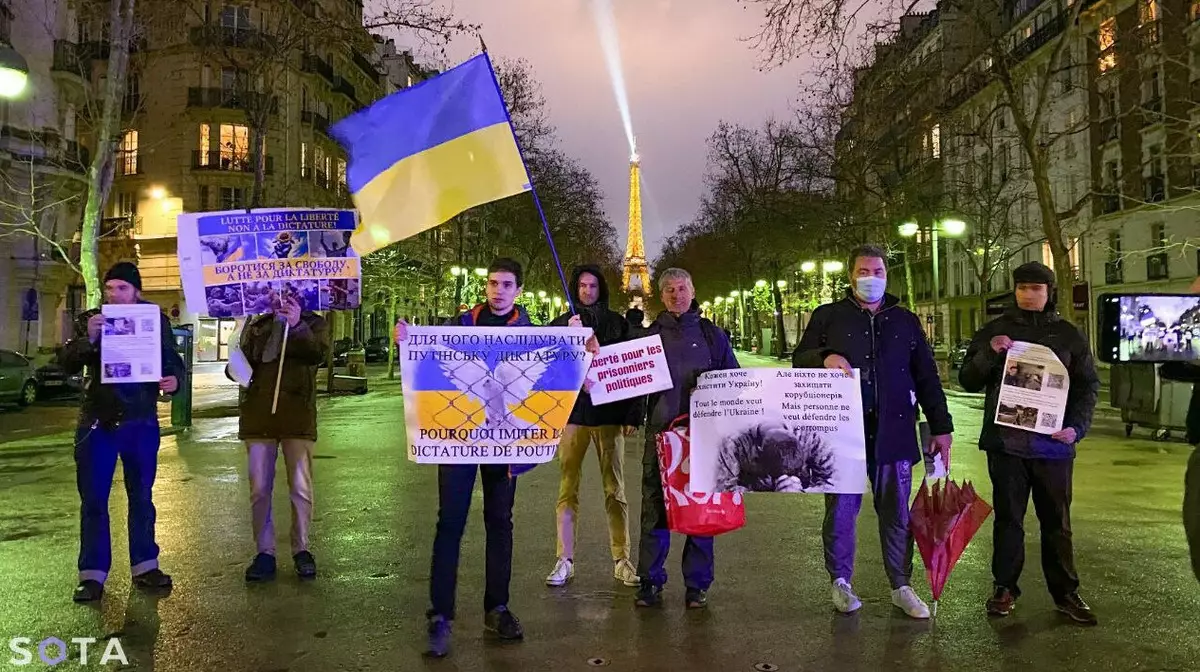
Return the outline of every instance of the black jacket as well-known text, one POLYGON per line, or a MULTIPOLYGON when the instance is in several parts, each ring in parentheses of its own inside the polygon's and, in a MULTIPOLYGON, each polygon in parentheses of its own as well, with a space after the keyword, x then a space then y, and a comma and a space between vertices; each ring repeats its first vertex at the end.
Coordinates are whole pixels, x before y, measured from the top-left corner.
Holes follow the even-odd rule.
MULTIPOLYGON (((605 346, 631 340, 630 326, 623 316, 609 309, 609 290, 603 274, 597 266, 582 265, 575 268, 571 277, 569 288, 584 327, 592 328, 601 346, 605 346), (599 296, 597 301, 589 306, 580 306, 578 286, 580 277, 585 272, 597 277, 599 284, 599 296)), ((617 425, 640 427, 644 413, 644 402, 642 398, 619 401, 597 406, 593 405, 589 393, 581 391, 569 417, 568 424, 590 427, 617 425)), ((564 313, 551 322, 551 326, 567 326, 572 313, 564 313)))
POLYGON ((1069 459, 1075 456, 1075 446, 1055 440, 1047 435, 996 425, 994 421, 1000 387, 1004 373, 1006 353, 995 353, 990 344, 992 337, 1003 334, 1013 340, 1039 344, 1051 349, 1067 369, 1069 378, 1068 398, 1062 426, 1076 429, 1077 442, 1085 436, 1090 427, 1098 397, 1100 382, 1086 337, 1072 324, 1060 318, 1051 302, 1042 313, 1021 310, 1014 305, 1007 312, 982 327, 971 341, 959 374, 960 385, 968 392, 987 391, 979 446, 981 450, 1002 452, 1022 458, 1051 459, 1069 459))
POLYGON ((1166 362, 1160 368, 1159 374, 1165 379, 1188 383, 1193 383, 1193 392, 1186 420, 1187 434, 1188 441, 1194 445, 1200 445, 1200 397, 1197 393, 1200 386, 1200 365, 1190 362, 1166 362))
POLYGON ((851 296, 815 309, 793 356, 793 366, 799 368, 822 368, 826 357, 833 353, 844 356, 851 366, 860 370, 864 415, 877 421, 874 445, 867 445, 868 458, 878 465, 905 462, 915 463, 922 459, 917 434, 917 404, 923 410, 933 435, 952 434, 953 424, 933 354, 917 316, 900 306, 897 298, 889 294, 885 298, 879 310, 873 314, 866 310, 851 296))
MULTIPOLYGON (((88 337, 87 326, 91 317, 101 312, 98 308, 81 313, 74 322, 74 335, 59 352, 57 362, 69 376, 78 373, 86 367, 88 371, 79 421, 81 426, 90 426, 98 422, 102 426, 111 428, 126 420, 157 420, 158 383, 119 384, 101 384, 101 344, 93 344, 88 337)), ((166 315, 160 313, 162 377, 176 377, 181 390, 186 383, 186 366, 175 349, 171 323, 166 315)))

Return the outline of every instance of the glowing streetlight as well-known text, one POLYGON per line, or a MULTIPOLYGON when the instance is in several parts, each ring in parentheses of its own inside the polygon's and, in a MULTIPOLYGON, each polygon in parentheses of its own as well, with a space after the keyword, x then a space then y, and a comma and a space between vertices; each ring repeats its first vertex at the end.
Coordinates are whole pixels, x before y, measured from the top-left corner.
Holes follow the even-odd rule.
POLYGON ((17 98, 24 92, 28 78, 28 65, 25 59, 11 46, 4 44, 0 46, 0 98, 9 99, 17 98))
POLYGON ((450 270, 452 276, 457 277, 463 274, 464 270, 460 267, 454 265, 450 270))
POLYGON ((539 299, 544 299, 547 297, 547 293, 544 291, 539 291, 538 290, 537 295, 539 299))
POLYGON ((899 232, 902 237, 913 237, 919 232, 920 226, 915 222, 907 222, 899 226, 899 232))
POLYGON ((756 281, 755 286, 757 288, 762 288, 767 287, 768 283, 765 279, 760 279, 756 281))
MULTIPOLYGON (((488 271, 484 268, 475 268, 474 271, 476 276, 482 277, 486 277, 488 271)), ((465 268, 464 271, 465 273, 465 268)))
POLYGON ((778 280, 776 284, 779 289, 781 290, 786 289, 786 288, 788 284, 786 280, 778 280))
POLYGON ((720 305, 724 302, 724 297, 719 296, 715 298, 714 303, 719 306, 720 305))
POLYGON ((805 273, 811 273, 815 271, 817 267, 816 263, 812 261, 806 261, 801 264, 801 271, 805 273))
POLYGON ((844 270, 844 264, 839 261, 826 261, 822 263, 822 271, 825 273, 838 273, 844 270))
POLYGON ((731 291, 730 296, 730 297, 735 299, 739 297, 741 293, 737 290, 731 291))
POLYGON ((553 303, 556 308, 561 306, 562 304, 562 298, 558 296, 554 296, 553 303))
POLYGON ((167 195, 167 191, 164 187, 155 185, 149 188, 148 192, 151 199, 157 200, 161 200, 165 199, 167 195))

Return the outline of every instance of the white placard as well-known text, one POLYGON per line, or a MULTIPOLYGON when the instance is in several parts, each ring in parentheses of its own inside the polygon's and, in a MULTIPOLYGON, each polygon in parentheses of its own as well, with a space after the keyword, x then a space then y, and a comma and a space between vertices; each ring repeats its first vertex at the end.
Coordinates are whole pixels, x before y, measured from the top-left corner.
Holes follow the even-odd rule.
POLYGON ((107 304, 102 306, 102 313, 105 320, 101 337, 101 380, 102 384, 157 383, 162 379, 162 349, 161 310, 156 304, 107 304))
POLYGON ((1051 349, 1041 345, 1016 340, 1008 350, 998 396, 995 424, 1042 434, 1054 434, 1062 429, 1070 382, 1068 371, 1051 349))
POLYGON ((774 369, 758 368, 708 372, 701 376, 691 399, 690 435, 691 439, 690 471, 692 491, 708 493, 735 491, 859 494, 865 492, 867 483, 865 438, 859 373, 850 378, 837 369, 774 369))
POLYGON ((594 358, 586 379, 590 385, 588 391, 594 405, 601 405, 670 389, 673 385, 659 334, 652 336, 602 347, 594 358))

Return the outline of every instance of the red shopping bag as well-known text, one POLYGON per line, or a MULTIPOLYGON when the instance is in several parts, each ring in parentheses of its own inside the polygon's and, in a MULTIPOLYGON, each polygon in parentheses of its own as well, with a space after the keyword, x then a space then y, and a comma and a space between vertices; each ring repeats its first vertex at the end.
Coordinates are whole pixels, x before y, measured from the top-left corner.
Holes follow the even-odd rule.
POLYGON ((675 420, 667 430, 657 435, 657 449, 669 530, 691 536, 714 536, 737 530, 745 525, 745 509, 741 492, 708 494, 689 492, 690 474, 690 445, 687 426, 676 426, 689 416, 682 416, 675 420))

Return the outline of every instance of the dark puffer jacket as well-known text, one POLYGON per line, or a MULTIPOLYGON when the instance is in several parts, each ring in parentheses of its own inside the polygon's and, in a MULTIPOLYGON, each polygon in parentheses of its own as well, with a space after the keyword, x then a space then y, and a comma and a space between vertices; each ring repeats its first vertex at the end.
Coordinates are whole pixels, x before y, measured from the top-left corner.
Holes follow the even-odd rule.
POLYGON ((863 308, 853 296, 815 309, 793 356, 793 365, 797 368, 823 368, 825 358, 832 354, 839 354, 860 371, 864 414, 869 417, 873 414, 877 422, 876 442, 868 447, 868 458, 879 464, 921 461, 921 455, 917 435, 917 404, 923 410, 933 435, 952 434, 953 424, 932 352, 916 315, 900 306, 897 297, 888 294, 875 314, 863 308))
POLYGON ((1068 398, 1062 425, 1076 430, 1076 442, 1083 439, 1090 427, 1098 397, 1100 383, 1087 339, 1073 324, 1061 319, 1051 300, 1042 312, 1023 311, 1014 305, 1006 313, 985 325, 974 337, 965 356, 959 376, 960 383, 967 392, 987 391, 979 446, 981 450, 1002 452, 1022 458, 1069 459, 1075 457, 1075 445, 1060 442, 1047 435, 996 425, 994 421, 999 391, 1004 373, 1006 353, 995 353, 990 344, 992 337, 1003 335, 1013 340, 1039 344, 1050 348, 1067 369, 1069 378, 1068 398))
MULTIPOLYGON (((159 383, 102 384, 100 368, 102 342, 93 344, 88 337, 87 324, 91 317, 102 311, 93 309, 78 315, 73 326, 73 338, 65 344, 58 356, 58 363, 69 376, 78 373, 87 367, 88 379, 78 420, 81 426, 90 426, 96 423, 110 428, 126 421, 140 421, 157 420, 157 403, 160 393, 159 383)), ((161 377, 175 377, 181 389, 186 383, 186 370, 183 360, 175 350, 171 324, 166 315, 160 315, 161 351, 161 377)), ((138 303, 151 304, 143 300, 138 303)))
POLYGON ((278 406, 275 415, 271 411, 279 365, 278 357, 270 362, 263 362, 263 352, 268 342, 275 316, 267 314, 253 319, 244 329, 241 340, 241 347, 253 371, 250 387, 241 394, 239 436, 242 440, 267 439, 305 439, 315 441, 317 437, 316 378, 318 367, 326 361, 331 345, 330 329, 324 318, 314 312, 304 311, 296 327, 290 329, 284 359, 278 406))
MULTIPOLYGON (((607 283, 599 267, 588 265, 575 267, 569 287, 583 325, 592 328, 600 345, 605 346, 625 341, 632 340, 630 326, 623 316, 609 309, 609 291, 607 283), (593 305, 584 306, 579 298, 579 279, 585 272, 597 278, 599 285, 599 297, 593 305)), ((641 427, 644 412, 644 403, 641 397, 597 406, 593 404, 589 393, 581 391, 569 417, 568 424, 588 427, 611 426, 611 425, 641 427)), ((564 313, 551 322, 551 326, 567 326, 572 313, 564 313)))

